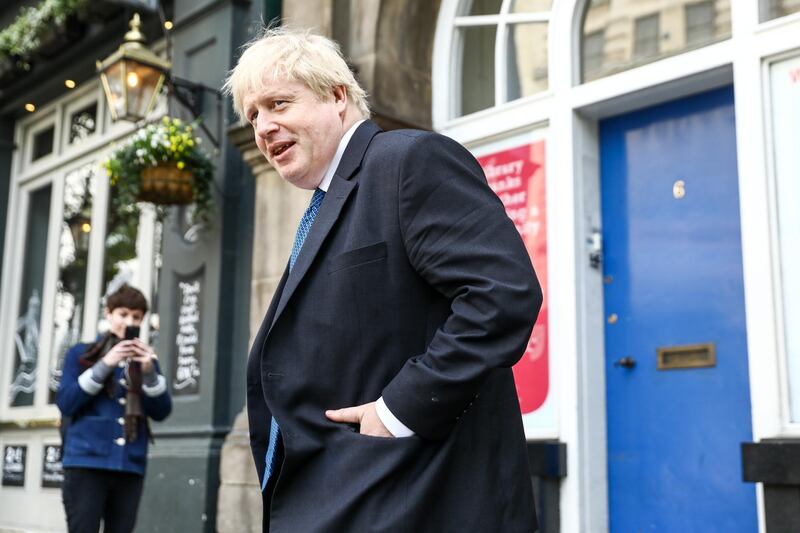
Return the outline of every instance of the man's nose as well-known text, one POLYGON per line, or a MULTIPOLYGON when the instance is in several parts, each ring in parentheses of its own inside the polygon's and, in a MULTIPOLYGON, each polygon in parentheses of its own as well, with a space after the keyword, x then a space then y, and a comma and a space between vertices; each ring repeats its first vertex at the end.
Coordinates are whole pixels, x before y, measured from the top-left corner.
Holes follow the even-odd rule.
POLYGON ((266 140, 268 136, 278 131, 279 126, 273 119, 268 116, 259 114, 259 115, 256 119, 256 134, 266 140))

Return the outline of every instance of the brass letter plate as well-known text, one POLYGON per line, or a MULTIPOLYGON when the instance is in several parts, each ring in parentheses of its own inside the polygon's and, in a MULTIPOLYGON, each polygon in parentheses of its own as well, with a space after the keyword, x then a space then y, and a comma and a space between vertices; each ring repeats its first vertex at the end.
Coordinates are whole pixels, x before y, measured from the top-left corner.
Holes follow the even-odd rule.
POLYGON ((716 366, 716 352, 714 343, 708 343, 704 344, 700 344, 670 347, 657 348, 657 366, 658 370, 682 369, 690 368, 712 367, 716 366))

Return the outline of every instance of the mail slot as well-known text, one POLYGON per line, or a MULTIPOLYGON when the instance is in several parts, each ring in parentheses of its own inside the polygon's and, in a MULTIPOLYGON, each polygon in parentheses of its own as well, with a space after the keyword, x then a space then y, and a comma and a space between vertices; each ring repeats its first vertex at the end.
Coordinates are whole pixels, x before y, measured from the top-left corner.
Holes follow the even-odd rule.
POLYGON ((716 366, 716 355, 715 344, 711 343, 699 344, 657 348, 657 369, 662 370, 680 369, 691 368, 712 367, 716 366))

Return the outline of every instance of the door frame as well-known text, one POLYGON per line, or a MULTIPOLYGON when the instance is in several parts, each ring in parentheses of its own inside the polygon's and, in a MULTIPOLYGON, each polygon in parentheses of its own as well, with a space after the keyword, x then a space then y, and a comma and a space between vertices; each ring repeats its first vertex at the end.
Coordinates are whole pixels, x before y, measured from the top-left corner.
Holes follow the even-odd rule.
MULTIPOLYGON (((581 504, 585 511, 584 517, 600 521, 588 525, 586 531, 608 532, 608 496, 607 445, 604 313, 604 290, 601 269, 591 268, 589 256, 593 231, 602 229, 599 136, 598 125, 600 120, 639 110, 733 84, 733 70, 731 64, 724 64, 686 77, 620 94, 604 100, 590 102, 570 110, 568 119, 572 132, 572 158, 575 217, 575 269, 577 356, 573 398, 577 398, 578 410, 574 413, 562 412, 562 427, 566 430, 572 424, 564 423, 564 419, 573 416, 580 431, 580 438, 571 439, 578 455, 568 467, 578 478, 576 482, 591 489, 584 492, 581 504)), ((760 507, 761 495, 756 495, 760 507)), ((568 405, 565 397, 561 401, 568 405)))

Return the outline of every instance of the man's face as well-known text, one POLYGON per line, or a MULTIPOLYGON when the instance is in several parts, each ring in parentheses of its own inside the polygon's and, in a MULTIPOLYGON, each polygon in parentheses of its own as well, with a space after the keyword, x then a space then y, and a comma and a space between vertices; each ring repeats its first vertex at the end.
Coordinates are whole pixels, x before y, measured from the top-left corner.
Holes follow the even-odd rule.
POLYGON ((243 108, 246 118, 254 127, 256 144, 261 152, 284 179, 294 185, 304 189, 314 189, 319 185, 345 131, 344 121, 347 104, 346 90, 342 87, 335 88, 322 100, 303 83, 279 79, 270 82, 262 89, 248 94, 243 101, 243 108))

